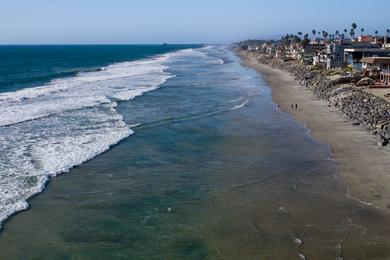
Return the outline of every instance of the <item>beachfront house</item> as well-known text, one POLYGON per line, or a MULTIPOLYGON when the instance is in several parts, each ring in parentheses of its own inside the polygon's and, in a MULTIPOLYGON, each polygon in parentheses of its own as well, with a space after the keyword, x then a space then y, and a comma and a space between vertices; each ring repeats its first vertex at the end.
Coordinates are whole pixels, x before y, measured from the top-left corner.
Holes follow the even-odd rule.
POLYGON ((317 38, 315 37, 311 39, 310 42, 311 45, 322 45, 326 44, 327 40, 328 39, 317 38))
MULTIPOLYGON (((366 42, 353 42, 349 40, 337 40, 327 46, 327 56, 326 69, 332 69, 341 68, 349 64, 353 64, 353 59, 349 55, 345 56, 345 49, 354 49, 356 50, 364 48, 369 49, 373 48, 380 49, 379 45, 366 42), (349 63, 348 61, 349 58, 349 63)), ((362 57, 357 56, 355 60, 360 60, 362 57)))
POLYGON ((302 47, 300 43, 290 43, 290 44, 284 47, 283 54, 283 58, 286 60, 298 60, 299 58, 299 56, 302 52, 302 47))
POLYGON ((270 44, 272 45, 268 45, 266 49, 266 54, 272 57, 274 56, 276 51, 275 46, 274 44, 270 44))
POLYGON ((305 46, 303 54, 303 60, 304 64, 313 64, 314 58, 316 55, 317 57, 317 53, 325 48, 325 45, 323 44, 309 44, 305 46))
POLYGON ((373 77, 377 77, 387 86, 390 82, 390 57, 364 57, 361 59, 363 72, 367 75, 373 77))
POLYGON ((390 57, 390 49, 376 48, 349 48, 344 50, 344 60, 349 64, 347 65, 351 65, 353 69, 357 71, 361 71, 362 69, 362 59, 365 57, 390 57))
POLYGON ((267 43, 263 43, 261 46, 260 51, 261 53, 265 54, 267 50, 268 44, 267 43))
POLYGON ((328 69, 332 69, 339 68, 343 67, 343 63, 344 63, 343 59, 344 55, 344 49, 351 45, 347 45, 340 42, 336 42, 329 44, 327 47, 327 55, 326 68, 328 69))
POLYGON ((247 51, 258 51, 259 49, 260 48, 256 45, 250 45, 247 47, 247 51))
POLYGON ((325 47, 324 49, 318 50, 316 55, 313 58, 313 65, 315 66, 319 66, 325 68, 327 63, 327 50, 325 47))
POLYGON ((390 84, 390 66, 388 65, 386 69, 382 69, 382 71, 380 73, 380 80, 384 85, 389 86, 390 84))
POLYGON ((389 49, 390 49, 390 46, 389 37, 385 36, 383 41, 382 48, 389 49))
POLYGON ((240 45, 243 50, 250 51, 259 51, 260 48, 264 41, 258 40, 248 40, 240 43, 240 45))
POLYGON ((373 36, 369 35, 362 35, 358 37, 358 42, 364 42, 373 43, 375 42, 375 38, 373 36))
POLYGON ((283 53, 281 49, 277 49, 275 52, 275 58, 281 59, 283 54, 283 53))

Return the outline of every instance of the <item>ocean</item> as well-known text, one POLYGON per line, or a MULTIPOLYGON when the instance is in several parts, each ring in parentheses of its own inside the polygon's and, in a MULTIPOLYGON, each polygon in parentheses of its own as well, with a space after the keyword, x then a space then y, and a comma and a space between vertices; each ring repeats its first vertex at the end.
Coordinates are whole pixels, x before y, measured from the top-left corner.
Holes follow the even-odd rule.
POLYGON ((119 114, 116 109, 118 102, 130 100, 147 92, 154 90, 173 75, 164 71, 166 67, 163 63, 170 58, 168 52, 182 48, 182 46, 33 46, 6 46, 0 48, 0 76, 0 112, 2 116, 0 120, 1 151, 0 162, 1 177, 0 198, 0 223, 12 214, 28 207, 26 199, 43 190, 49 177, 66 171, 108 150, 110 146, 119 142, 133 133, 132 129, 123 120, 123 115, 119 114), (152 58, 146 58, 159 54, 152 58))
POLYGON ((238 57, 226 46, 176 45, 160 46, 154 45, 84 46, 0 46, 0 219, 2 226, 0 237, 0 258, 79 259, 213 259, 217 258, 246 259, 328 259, 340 257, 356 258, 363 252, 378 258, 390 254, 386 227, 390 222, 376 209, 347 196, 347 187, 337 176, 338 163, 332 159, 329 146, 312 138, 307 128, 279 109, 272 99, 272 93, 262 77, 252 70, 242 66, 238 57))

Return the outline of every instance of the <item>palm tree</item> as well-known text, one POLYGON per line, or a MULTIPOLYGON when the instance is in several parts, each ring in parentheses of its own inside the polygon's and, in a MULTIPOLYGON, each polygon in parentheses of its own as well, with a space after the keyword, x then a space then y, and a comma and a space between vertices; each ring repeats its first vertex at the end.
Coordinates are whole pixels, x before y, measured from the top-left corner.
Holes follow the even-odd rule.
POLYGON ((364 28, 361 28, 361 32, 362 34, 360 35, 363 35, 364 32, 364 28))
POLYGON ((351 38, 353 41, 355 33, 354 29, 351 28, 350 33, 351 38))
POLYGON ((316 30, 314 28, 312 31, 313 36, 314 38, 316 34, 316 30))
POLYGON ((329 35, 326 31, 323 31, 322 36, 323 34, 323 37, 327 39, 329 35))
POLYGON ((346 29, 344 29, 344 35, 347 35, 348 30, 346 29))
POLYGON ((353 30, 356 30, 357 26, 358 25, 354 22, 354 24, 353 22, 351 26, 353 30))
POLYGON ((309 34, 307 33, 305 34, 304 34, 302 42, 301 42, 304 47, 308 45, 310 41, 309 42, 308 36, 309 38, 309 34))
POLYGON ((390 29, 387 29, 386 32, 387 32, 387 36, 389 36, 390 32, 390 29))
POLYGON ((379 31, 375 30, 375 34, 376 38, 378 36, 378 32, 379 31))
POLYGON ((337 38, 339 36, 339 32, 340 31, 336 30, 335 35, 337 38))

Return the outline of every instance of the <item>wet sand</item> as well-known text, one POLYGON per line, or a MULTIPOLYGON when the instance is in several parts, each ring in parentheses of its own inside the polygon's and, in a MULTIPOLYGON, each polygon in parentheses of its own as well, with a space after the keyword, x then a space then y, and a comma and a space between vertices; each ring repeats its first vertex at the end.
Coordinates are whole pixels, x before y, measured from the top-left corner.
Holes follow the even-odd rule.
POLYGON ((348 195, 356 199, 366 203, 372 204, 373 207, 378 207, 388 215, 390 211, 390 149, 386 148, 378 147, 375 137, 369 134, 363 127, 353 126, 351 121, 346 118, 340 111, 335 108, 330 106, 327 102, 316 97, 310 91, 299 85, 297 81, 288 73, 259 63, 254 56, 242 56, 244 60, 245 65, 255 69, 264 76, 269 85, 272 89, 272 96, 274 101, 278 103, 283 111, 290 113, 299 121, 305 124, 310 130, 313 137, 329 144, 333 155, 334 159, 338 160, 341 164, 338 170, 338 176, 344 181, 348 188, 348 195), (291 110, 291 104, 298 104, 298 109, 291 110))

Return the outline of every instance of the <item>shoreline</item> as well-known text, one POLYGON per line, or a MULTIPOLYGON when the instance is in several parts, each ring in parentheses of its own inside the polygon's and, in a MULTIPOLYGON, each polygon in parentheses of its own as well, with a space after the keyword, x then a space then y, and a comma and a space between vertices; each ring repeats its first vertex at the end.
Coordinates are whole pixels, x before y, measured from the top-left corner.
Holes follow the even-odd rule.
MULTIPOLYGON (((223 48, 202 50, 205 55, 231 61, 223 64, 210 62, 197 52, 171 63, 171 69, 181 76, 168 81, 160 89, 133 101, 120 103, 118 110, 127 124, 140 123, 140 128, 133 129, 138 133, 107 152, 73 169, 71 174, 52 179, 46 191, 31 201, 31 209, 10 219, 0 236, 0 258, 8 259, 27 255, 36 258, 84 257, 88 258, 125 256, 129 258, 161 257, 170 258, 218 258, 233 259, 242 258, 313 259, 358 258, 385 259, 390 253, 390 215, 347 196, 347 190, 337 173, 339 162, 333 159, 329 145, 313 137, 309 128, 278 108, 271 98, 271 89, 257 72, 242 65, 242 61, 233 53, 223 48)), ((299 103, 298 115, 307 108, 299 103)), ((289 110, 289 100, 286 99, 284 111, 289 110)))
POLYGON ((390 213, 390 190, 386 188, 390 186, 390 176, 389 172, 390 166, 390 150, 385 147, 377 147, 377 139, 361 126, 354 126, 353 121, 349 119, 339 110, 335 107, 330 105, 326 101, 315 96, 313 92, 306 88, 300 85, 298 81, 289 73, 261 63, 257 60, 255 56, 241 52, 236 52, 241 59, 244 65, 255 70, 262 75, 272 90, 272 99, 278 104, 283 112, 287 112, 291 114, 300 122, 306 125, 313 137, 325 143, 329 144, 333 158, 341 163, 336 173, 346 185, 347 189, 347 196, 354 199, 371 206, 379 208, 386 213, 390 213), (298 109, 291 110, 291 104, 298 104, 298 109))

